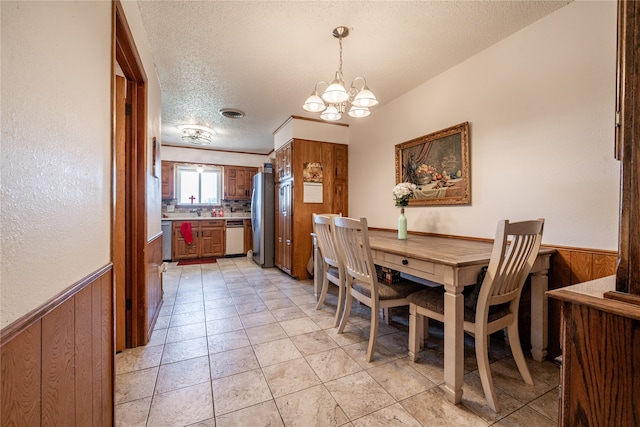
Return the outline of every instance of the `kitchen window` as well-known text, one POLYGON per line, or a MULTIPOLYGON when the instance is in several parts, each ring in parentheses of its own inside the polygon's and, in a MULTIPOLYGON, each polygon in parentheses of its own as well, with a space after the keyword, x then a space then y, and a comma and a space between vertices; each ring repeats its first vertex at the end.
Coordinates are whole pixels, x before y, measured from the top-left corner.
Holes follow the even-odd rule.
POLYGON ((178 205, 200 206, 221 205, 221 168, 212 166, 182 165, 177 165, 177 177, 176 181, 177 185, 176 197, 178 205))

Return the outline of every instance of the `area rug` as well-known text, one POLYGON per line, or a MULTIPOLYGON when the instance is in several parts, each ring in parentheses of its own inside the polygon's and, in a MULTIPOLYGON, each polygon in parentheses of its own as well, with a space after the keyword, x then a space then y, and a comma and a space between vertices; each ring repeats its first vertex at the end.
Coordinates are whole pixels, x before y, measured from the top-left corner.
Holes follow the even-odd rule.
POLYGON ((216 258, 199 258, 201 259, 197 259, 183 260, 179 261, 177 265, 180 266, 188 265, 205 264, 216 263, 216 258))

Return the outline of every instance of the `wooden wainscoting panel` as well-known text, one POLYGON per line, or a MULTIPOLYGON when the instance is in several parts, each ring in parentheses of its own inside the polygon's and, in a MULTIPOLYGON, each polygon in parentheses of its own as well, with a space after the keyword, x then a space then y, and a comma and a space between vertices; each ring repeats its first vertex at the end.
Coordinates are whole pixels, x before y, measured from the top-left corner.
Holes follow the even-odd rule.
POLYGON ((161 308, 163 295, 162 284, 162 278, 159 272, 162 262, 162 233, 160 233, 147 243, 147 256, 146 261, 147 269, 146 310, 146 320, 147 324, 144 343, 147 343, 150 338, 161 308))
POLYGON ((49 301, 3 329, 0 345, 2 391, 1 395, 0 412, 2 426, 37 426, 41 425, 80 426, 112 426, 114 422, 114 375, 115 357, 113 272, 110 263, 86 277, 49 301))
POLYGON ((608 276, 616 274, 617 255, 607 254, 602 254, 595 253, 593 256, 593 276, 591 280, 608 276))
POLYGON ((593 276, 593 256, 591 252, 572 251, 570 255, 572 276, 571 279, 571 284, 580 283, 592 280, 593 276))
POLYGON ((66 426, 75 424, 75 404, 74 363, 75 353, 74 300, 71 298, 59 306, 42 319, 42 425, 52 425, 66 426))
POLYGON ((3 344, 0 353, 0 371, 2 385, 1 392, 0 425, 5 426, 41 426, 41 322, 37 321, 11 340, 3 344))
POLYGON ((92 338, 92 290, 93 286, 87 286, 74 296, 75 306, 75 390, 76 412, 76 426, 93 425, 92 405, 93 371, 92 338))
MULTIPOLYGON (((94 385, 94 392, 100 389, 99 400, 101 404, 100 413, 100 417, 96 418, 94 412, 94 425, 101 425, 107 427, 114 425, 114 416, 115 352, 115 333, 114 329, 115 319, 114 315, 115 309, 115 303, 112 270, 109 273, 102 276, 101 281, 96 283, 93 287, 93 294, 100 293, 100 315, 94 313, 93 322, 101 325, 100 332, 94 334, 101 336, 101 346, 94 350, 94 359, 100 360, 100 366, 101 380, 98 387, 94 385)), ((95 404, 96 398, 93 399, 95 404)))

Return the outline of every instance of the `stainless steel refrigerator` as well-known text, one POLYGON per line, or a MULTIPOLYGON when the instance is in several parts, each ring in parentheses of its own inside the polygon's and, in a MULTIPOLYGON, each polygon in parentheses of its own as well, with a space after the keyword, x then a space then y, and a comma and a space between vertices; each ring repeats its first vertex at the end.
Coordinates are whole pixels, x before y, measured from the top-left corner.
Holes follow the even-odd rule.
POLYGON ((275 202, 274 174, 270 171, 260 172, 253 177, 253 190, 251 204, 252 234, 253 242, 253 257, 256 263, 264 268, 273 267, 275 259, 275 202))

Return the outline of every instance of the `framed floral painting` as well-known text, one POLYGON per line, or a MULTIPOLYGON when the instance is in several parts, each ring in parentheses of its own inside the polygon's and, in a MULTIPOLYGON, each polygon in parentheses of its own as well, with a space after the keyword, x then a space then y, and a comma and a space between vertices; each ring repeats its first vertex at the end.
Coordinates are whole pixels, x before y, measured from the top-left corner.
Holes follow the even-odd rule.
POLYGON ((396 184, 403 182, 407 182, 417 185, 409 202, 409 206, 444 205, 471 204, 470 181, 469 140, 469 123, 465 122, 454 126, 395 145, 396 184))

